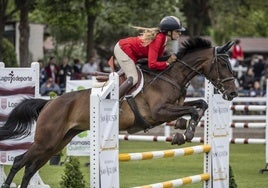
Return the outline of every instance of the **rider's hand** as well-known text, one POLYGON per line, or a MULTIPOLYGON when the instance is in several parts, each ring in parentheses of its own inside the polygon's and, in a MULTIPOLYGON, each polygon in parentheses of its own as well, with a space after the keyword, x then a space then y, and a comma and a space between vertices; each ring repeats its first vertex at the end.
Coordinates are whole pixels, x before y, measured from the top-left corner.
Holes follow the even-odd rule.
POLYGON ((167 61, 168 64, 172 64, 173 63, 177 60, 177 56, 175 54, 171 54, 171 55, 167 61))

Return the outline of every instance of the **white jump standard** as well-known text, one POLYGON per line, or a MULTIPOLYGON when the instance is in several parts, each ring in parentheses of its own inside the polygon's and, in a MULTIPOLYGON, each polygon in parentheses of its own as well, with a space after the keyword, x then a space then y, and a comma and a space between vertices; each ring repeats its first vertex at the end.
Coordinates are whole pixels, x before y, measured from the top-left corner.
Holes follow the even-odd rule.
MULTIPOLYGON (((90 185, 94 188, 110 187, 117 188, 120 186, 119 181, 119 172, 118 161, 144 160, 168 157, 176 157, 199 153, 204 153, 204 173, 197 175, 169 181, 142 186, 139 187, 176 187, 191 183, 195 183, 205 181, 203 185, 204 188, 209 188, 214 187, 221 188, 228 187, 229 183, 229 139, 228 135, 229 125, 228 114, 230 109, 224 100, 214 96, 212 89, 206 95, 211 106, 218 106, 218 108, 213 108, 206 113, 205 130, 205 136, 204 145, 178 149, 170 150, 136 153, 118 154, 118 128, 119 122, 118 113, 119 109, 118 88, 118 75, 111 73, 109 84, 101 89, 93 88, 90 98, 91 102, 91 117, 90 121, 91 125, 91 147, 90 160, 91 166, 90 185), (218 121, 215 117, 220 118, 224 117, 224 121, 218 121), (111 121, 107 125, 107 116, 111 121), (101 123, 104 119, 105 123, 101 123), (104 128, 102 124, 106 124, 104 128), (106 172, 108 168, 110 172, 106 172), (109 173, 109 178, 106 174, 109 173)), ((169 141, 169 137, 151 137, 146 140, 158 141, 169 141)), ((126 136, 120 135, 121 139, 131 140, 132 135, 126 136)))

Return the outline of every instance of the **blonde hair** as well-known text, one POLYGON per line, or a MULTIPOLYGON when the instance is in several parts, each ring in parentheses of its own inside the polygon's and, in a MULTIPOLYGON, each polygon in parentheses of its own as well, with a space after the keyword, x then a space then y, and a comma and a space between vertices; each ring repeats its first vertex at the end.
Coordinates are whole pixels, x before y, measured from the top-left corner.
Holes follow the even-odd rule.
POLYGON ((158 33, 160 32, 159 28, 147 28, 143 27, 131 26, 134 28, 138 30, 141 30, 142 32, 139 37, 142 41, 142 45, 145 46, 149 45, 155 38, 158 33))

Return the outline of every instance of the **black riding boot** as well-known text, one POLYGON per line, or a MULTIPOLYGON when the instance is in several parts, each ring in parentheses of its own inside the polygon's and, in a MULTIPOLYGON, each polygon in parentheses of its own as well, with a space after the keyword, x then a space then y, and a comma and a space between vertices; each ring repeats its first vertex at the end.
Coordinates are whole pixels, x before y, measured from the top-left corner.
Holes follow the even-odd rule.
POLYGON ((124 95, 128 93, 129 89, 133 86, 133 77, 130 77, 128 78, 120 85, 119 90, 119 98, 123 97, 124 95))

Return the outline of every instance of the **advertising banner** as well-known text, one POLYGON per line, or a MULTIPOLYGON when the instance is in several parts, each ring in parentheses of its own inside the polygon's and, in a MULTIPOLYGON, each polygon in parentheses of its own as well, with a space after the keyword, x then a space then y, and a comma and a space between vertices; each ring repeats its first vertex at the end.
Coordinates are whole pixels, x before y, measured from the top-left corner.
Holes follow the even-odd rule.
MULTIPOLYGON (((67 145, 66 150, 67 156, 89 156, 90 154, 90 136, 89 131, 84 131, 73 138, 69 144, 67 145)), ((66 85, 66 92, 78 91, 81 90, 88 89, 92 87, 92 80, 67 80, 66 85)))
MULTIPOLYGON (((4 68, 1 63, 0 70, 1 74, 0 75, 0 127, 3 126, 9 114, 23 99, 27 98, 34 97, 39 94, 39 63, 32 63, 31 68, 4 68)), ((25 152, 29 148, 33 141, 34 131, 36 130, 34 125, 30 135, 25 138, 21 139, 15 139, 5 140, 0 142, 0 164, 11 165, 13 163, 15 156, 19 155, 25 152)))
POLYGON ((229 187, 229 147, 230 115, 231 111, 230 110, 230 102, 228 101, 223 100, 221 95, 220 94, 216 94, 212 96, 213 102, 212 109, 213 115, 209 116, 212 118, 211 125, 211 134, 212 140, 211 144, 213 149, 211 152, 212 163, 213 181, 213 187, 220 187, 224 188, 225 187, 229 187))
POLYGON ((100 141, 100 171, 101 183, 101 187, 111 187, 111 185, 119 185, 118 178, 118 174, 119 170, 118 168, 119 166, 118 153, 118 103, 116 100, 103 100, 100 104, 100 137, 99 135, 100 141))

